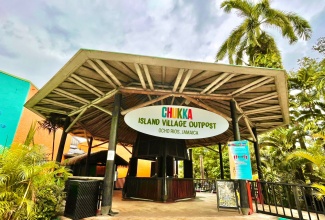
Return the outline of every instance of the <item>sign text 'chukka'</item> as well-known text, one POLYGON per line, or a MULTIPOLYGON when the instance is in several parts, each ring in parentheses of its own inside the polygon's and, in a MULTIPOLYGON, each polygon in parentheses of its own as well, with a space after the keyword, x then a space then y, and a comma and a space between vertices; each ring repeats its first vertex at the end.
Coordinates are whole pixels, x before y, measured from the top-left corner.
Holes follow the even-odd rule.
POLYGON ((166 105, 161 105, 157 106, 151 106, 137 109, 130 112, 125 115, 124 119, 127 125, 140 132, 155 136, 177 139, 194 139, 210 137, 220 134, 227 130, 229 125, 226 119, 214 113, 201 109, 190 107, 166 105))

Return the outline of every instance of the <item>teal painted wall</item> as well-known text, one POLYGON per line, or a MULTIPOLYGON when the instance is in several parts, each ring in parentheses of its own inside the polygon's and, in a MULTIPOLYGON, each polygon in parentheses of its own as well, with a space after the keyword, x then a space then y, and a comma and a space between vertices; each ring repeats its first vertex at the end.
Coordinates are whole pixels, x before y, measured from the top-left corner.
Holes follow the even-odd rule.
POLYGON ((30 89, 30 82, 20 79, 0 71, 0 146, 10 147, 13 141, 23 110, 23 106, 26 101, 27 96, 30 89))

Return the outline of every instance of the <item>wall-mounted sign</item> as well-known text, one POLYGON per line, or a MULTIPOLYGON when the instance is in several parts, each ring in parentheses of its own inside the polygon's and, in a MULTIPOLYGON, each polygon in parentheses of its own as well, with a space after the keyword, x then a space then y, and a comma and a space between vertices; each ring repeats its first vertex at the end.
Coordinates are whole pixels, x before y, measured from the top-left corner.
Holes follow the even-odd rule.
POLYGON ((205 110, 191 107, 168 105, 159 105, 157 106, 150 106, 134 110, 126 114, 124 118, 127 125, 140 132, 155 136, 177 139, 195 139, 211 137, 223 133, 228 129, 229 125, 227 120, 219 115, 205 110))
POLYGON ((243 140, 241 141, 234 141, 228 142, 228 146, 229 156, 230 167, 231 179, 243 179, 252 180, 252 170, 251 165, 250 154, 247 140, 243 140))

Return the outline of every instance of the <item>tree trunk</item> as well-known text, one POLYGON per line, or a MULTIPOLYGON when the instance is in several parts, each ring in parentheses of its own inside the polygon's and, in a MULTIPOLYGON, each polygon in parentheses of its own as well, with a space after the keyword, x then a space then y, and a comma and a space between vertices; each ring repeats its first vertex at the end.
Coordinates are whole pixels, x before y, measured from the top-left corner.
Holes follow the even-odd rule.
MULTIPOLYGON (((313 182, 315 181, 313 177, 312 178, 313 170, 312 164, 311 162, 307 162, 305 165, 305 173, 311 174, 310 175, 310 181, 313 182)), ((306 147, 304 139, 301 137, 299 137, 299 141, 301 148, 302 149, 307 151, 307 147, 306 147)))
POLYGON ((53 162, 54 155, 54 151, 55 139, 55 135, 56 131, 54 129, 53 134, 52 147, 52 160, 53 162))

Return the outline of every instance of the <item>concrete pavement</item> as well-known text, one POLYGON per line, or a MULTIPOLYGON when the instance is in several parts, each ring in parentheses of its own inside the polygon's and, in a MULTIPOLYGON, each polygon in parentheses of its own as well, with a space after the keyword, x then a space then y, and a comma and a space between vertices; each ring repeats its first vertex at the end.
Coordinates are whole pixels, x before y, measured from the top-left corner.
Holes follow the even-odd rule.
MULTIPOLYGON (((254 213, 250 215, 245 216, 232 209, 223 209, 217 210, 217 203, 216 194, 204 192, 198 192, 196 198, 188 200, 171 203, 166 203, 138 200, 122 199, 121 191, 114 191, 113 205, 112 210, 120 213, 114 216, 97 216, 85 218, 86 220, 113 219, 139 220, 146 219, 150 220, 159 219, 173 219, 184 220, 189 219, 194 220, 217 219, 250 219, 254 220, 273 219, 278 219, 277 217, 261 214, 254 213)), ((67 220, 70 218, 62 217, 61 220, 67 220)))

